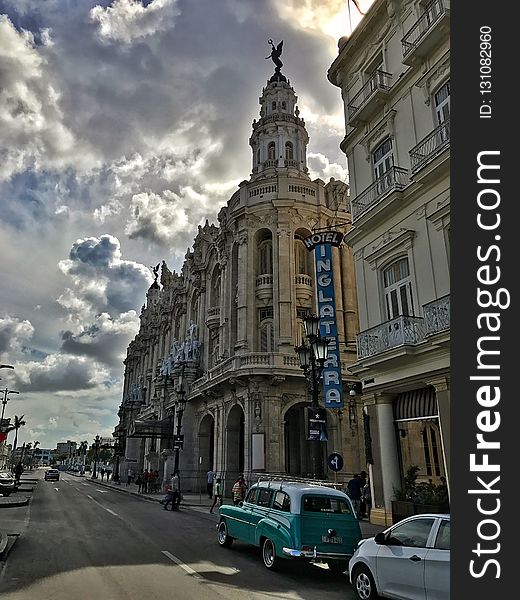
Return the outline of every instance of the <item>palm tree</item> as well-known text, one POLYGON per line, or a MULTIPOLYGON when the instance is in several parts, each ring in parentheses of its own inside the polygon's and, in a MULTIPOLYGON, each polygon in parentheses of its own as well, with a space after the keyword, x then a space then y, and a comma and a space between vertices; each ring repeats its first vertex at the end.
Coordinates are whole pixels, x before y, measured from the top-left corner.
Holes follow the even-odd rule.
POLYGON ((13 446, 12 455, 14 458, 14 453, 16 449, 17 445, 18 432, 21 427, 26 425, 26 423, 23 419, 24 415, 20 417, 19 417, 15 415, 14 419, 14 423, 9 427, 8 431, 10 431, 14 430, 15 432, 15 437, 13 446))

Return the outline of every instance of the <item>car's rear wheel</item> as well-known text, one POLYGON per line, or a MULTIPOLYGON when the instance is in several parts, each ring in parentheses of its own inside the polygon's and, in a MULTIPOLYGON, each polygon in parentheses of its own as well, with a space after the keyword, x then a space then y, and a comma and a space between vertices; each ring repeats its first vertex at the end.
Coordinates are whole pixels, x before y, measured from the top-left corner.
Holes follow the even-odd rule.
POLYGON ((276 555, 276 551, 274 542, 268 538, 265 538, 262 545, 262 556, 263 562, 266 567, 271 570, 276 570, 280 565, 280 559, 276 555))
POLYGON ((375 584, 374 579, 368 567, 360 566, 354 569, 352 581, 358 600, 375 600, 380 597, 378 596, 375 584))
POLYGON ((226 520, 222 520, 219 524, 218 529, 218 533, 217 537, 219 545, 226 548, 231 546, 233 542, 233 538, 229 536, 228 531, 226 520))
POLYGON ((348 561, 344 560, 329 560, 327 562, 329 569, 335 574, 339 574, 337 575, 344 573, 347 569, 348 565, 348 561))
POLYGON ((3 496, 8 497, 11 493, 11 491, 4 491, 3 494, 3 496))

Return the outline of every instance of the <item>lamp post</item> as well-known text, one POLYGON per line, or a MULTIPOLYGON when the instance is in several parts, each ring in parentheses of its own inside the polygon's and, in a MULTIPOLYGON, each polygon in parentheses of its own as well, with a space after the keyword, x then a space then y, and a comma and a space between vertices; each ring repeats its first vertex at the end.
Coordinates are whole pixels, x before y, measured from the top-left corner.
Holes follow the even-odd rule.
POLYGON ((174 447, 175 451, 174 466, 174 472, 178 471, 179 467, 180 449, 182 445, 181 436, 182 419, 187 401, 185 397, 186 393, 182 386, 179 386, 176 391, 177 397, 175 404, 175 414, 177 419, 176 430, 176 434, 174 438, 174 447))
MULTIPOLYGON (((2 402, 2 410, 0 420, 0 448, 2 448, 7 439, 8 433, 8 427, 4 433, 4 418, 5 410, 8 400, 9 400, 8 395, 13 393, 15 394, 19 394, 19 392, 14 390, 10 390, 6 387, 4 391, 4 396, 2 402)), ((0 368, 15 368, 8 365, 0 365, 0 368)))
POLYGON ((6 405, 8 401, 9 400, 8 395, 13 393, 15 394, 19 394, 19 392, 5 388, 4 393, 4 397, 2 401, 2 411, 0 419, 0 427, 3 421, 5 410, 6 405))
POLYGON ((97 434, 94 441, 94 465, 93 470, 92 479, 97 479, 97 468, 98 452, 100 444, 100 436, 97 434))
MULTIPOLYGON (((319 327, 320 325, 320 318, 314 315, 308 315, 304 320, 304 328, 307 339, 302 341, 302 345, 294 349, 298 355, 300 366, 308 382, 311 393, 311 406, 314 410, 319 408, 319 386, 325 362, 327 358, 328 350, 328 340, 320 335, 319 327)), ((316 438, 314 448, 313 464, 315 475, 323 477, 322 452, 320 440, 316 438)))

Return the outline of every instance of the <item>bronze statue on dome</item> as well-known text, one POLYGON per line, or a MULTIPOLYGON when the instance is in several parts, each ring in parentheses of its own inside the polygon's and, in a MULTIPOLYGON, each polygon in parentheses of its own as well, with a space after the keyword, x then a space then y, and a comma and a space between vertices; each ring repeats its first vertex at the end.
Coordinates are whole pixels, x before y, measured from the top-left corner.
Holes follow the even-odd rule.
POLYGON ((279 72, 283 64, 280 58, 282 52, 283 44, 283 40, 275 47, 272 39, 270 38, 268 41, 272 48, 271 54, 265 60, 271 58, 276 66, 275 71, 279 72))

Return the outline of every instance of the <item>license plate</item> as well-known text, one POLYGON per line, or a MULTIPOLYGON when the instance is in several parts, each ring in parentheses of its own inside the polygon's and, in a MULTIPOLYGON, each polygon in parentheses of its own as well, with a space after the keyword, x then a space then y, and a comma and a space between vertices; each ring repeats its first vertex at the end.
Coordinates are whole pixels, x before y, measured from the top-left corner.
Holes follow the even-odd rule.
POLYGON ((320 540, 324 543, 328 543, 339 544, 343 543, 342 537, 336 536, 332 537, 326 536, 322 536, 320 540))

